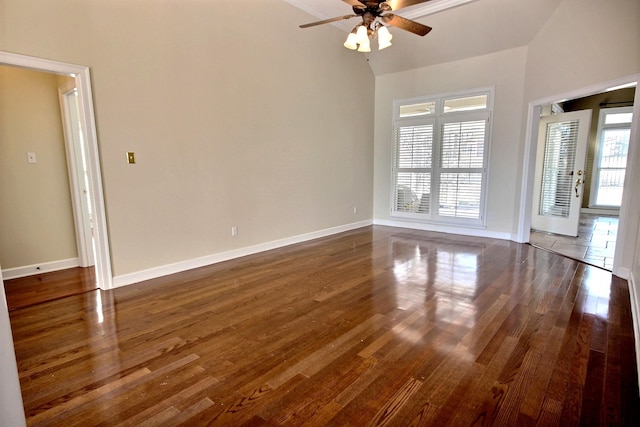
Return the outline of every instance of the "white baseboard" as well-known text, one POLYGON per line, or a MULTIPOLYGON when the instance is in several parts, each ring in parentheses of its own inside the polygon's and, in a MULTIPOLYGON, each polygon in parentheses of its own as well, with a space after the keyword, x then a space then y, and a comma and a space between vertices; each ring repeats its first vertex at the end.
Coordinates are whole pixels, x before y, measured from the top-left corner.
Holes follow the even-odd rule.
POLYGON ((2 270, 2 275, 5 281, 6 280, 30 276, 33 275, 57 271, 80 266, 79 258, 71 258, 68 259, 31 265, 5 269, 2 270))
POLYGON ((374 224, 393 227, 406 228, 419 230, 439 232, 443 233, 479 237, 483 237, 504 240, 514 240, 514 236, 510 233, 505 233, 485 230, 487 229, 453 226, 449 226, 440 224, 420 223, 409 221, 385 220, 374 220, 374 224))
POLYGON ((589 214, 606 215, 615 216, 619 216, 620 209, 594 208, 581 208, 580 213, 589 214))
POLYGON ((156 267, 149 269, 128 274, 113 277, 113 287, 115 288, 130 285, 136 283, 205 266, 249 255, 315 239, 371 225, 372 220, 367 220, 359 222, 317 231, 274 241, 206 256, 172 264, 156 267))
MULTIPOLYGON (((640 294, 637 289, 635 279, 633 273, 631 273, 628 280, 629 286, 630 298, 635 344, 636 362, 636 366, 640 368, 640 301, 640 294)), ((638 380, 640 384, 640 369, 638 369, 638 380)))
POLYGON ((617 276, 626 280, 630 279, 631 270, 628 268, 618 266, 614 266, 612 273, 617 276))

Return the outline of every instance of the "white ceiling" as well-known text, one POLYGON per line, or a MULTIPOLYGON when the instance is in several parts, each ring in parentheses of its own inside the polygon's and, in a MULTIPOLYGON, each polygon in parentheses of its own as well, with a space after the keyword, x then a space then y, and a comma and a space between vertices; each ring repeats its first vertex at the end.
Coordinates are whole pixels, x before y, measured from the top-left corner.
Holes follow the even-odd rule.
MULTIPOLYGON (((369 56, 369 63, 375 75, 380 75, 462 59, 527 45, 543 26, 562 0, 432 0, 425 3, 405 8, 393 13, 418 21, 434 29, 423 38, 396 28, 391 28, 393 46, 378 52, 372 43, 373 50, 369 56)), ((299 24, 345 15, 352 13, 351 6, 341 0, 284 0, 288 3, 310 14, 310 20, 299 24)), ((346 35, 358 23, 356 18, 332 24, 338 31, 342 31, 346 35)), ((315 27, 311 27, 300 31, 313 31, 315 27)), ((353 55, 367 55, 355 51, 353 55)), ((342 45, 337 45, 336 48, 345 49, 342 45)))

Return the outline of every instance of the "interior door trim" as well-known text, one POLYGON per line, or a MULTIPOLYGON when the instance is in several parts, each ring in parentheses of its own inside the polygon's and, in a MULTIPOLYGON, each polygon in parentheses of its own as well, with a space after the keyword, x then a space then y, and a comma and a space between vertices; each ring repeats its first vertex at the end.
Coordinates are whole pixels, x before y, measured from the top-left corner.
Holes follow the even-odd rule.
POLYGON ((88 163, 92 210, 94 217, 95 264, 97 285, 100 289, 107 290, 113 288, 113 281, 106 216, 106 210, 102 183, 100 162, 90 77, 89 67, 11 53, 0 51, 0 64, 14 66, 44 72, 64 75, 74 77, 79 95, 80 105, 83 114, 84 128, 86 132, 85 139, 85 145, 88 163))

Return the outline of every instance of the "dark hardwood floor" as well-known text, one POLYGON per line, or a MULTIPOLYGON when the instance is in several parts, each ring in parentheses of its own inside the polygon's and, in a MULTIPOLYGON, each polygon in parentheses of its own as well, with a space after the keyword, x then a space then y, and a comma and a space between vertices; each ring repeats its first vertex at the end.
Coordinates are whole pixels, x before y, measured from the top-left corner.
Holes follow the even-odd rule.
POLYGON ((637 425, 640 414, 633 331, 627 282, 604 271, 531 246, 512 242, 372 226, 110 291, 92 291, 10 312, 28 425, 76 426, 323 425, 337 426, 392 425, 469 426, 637 425))
POLYGON ((39 274, 25 277, 8 280, 4 282, 9 310, 13 310, 86 292, 97 289, 94 267, 82 268, 78 267, 59 271, 39 274))

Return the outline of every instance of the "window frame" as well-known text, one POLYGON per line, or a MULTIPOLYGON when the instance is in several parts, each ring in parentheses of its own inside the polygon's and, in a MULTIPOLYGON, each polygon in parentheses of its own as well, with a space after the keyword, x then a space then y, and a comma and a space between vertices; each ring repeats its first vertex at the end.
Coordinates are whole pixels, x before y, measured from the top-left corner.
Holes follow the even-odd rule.
POLYGON ((492 118, 495 87, 476 88, 477 89, 395 100, 393 104, 391 172, 390 205, 390 217, 395 219, 408 220, 418 222, 479 228, 486 228, 486 213, 488 188, 489 164, 491 145, 492 118), (428 213, 413 211, 397 211, 397 200, 398 174, 411 168, 398 168, 398 133, 401 127, 427 125, 433 124, 431 168, 414 168, 415 170, 422 169, 430 169, 430 193, 429 206, 436 209, 430 208, 428 213), (485 121, 482 166, 471 168, 462 167, 454 168, 446 168, 442 166, 442 140, 443 126, 448 123, 461 123, 475 121, 485 121), (440 190, 441 178, 444 173, 479 173, 481 177, 478 218, 467 218, 456 216, 443 215, 439 212, 440 190), (445 112, 444 107, 446 101, 463 98, 470 98, 476 96, 486 96, 486 107, 465 111, 449 111, 445 112), (400 111, 401 107, 417 104, 435 102, 435 112, 405 117, 401 117, 400 111))
MULTIPOLYGON (((602 138, 605 130, 618 129, 631 129, 633 118, 627 123, 623 123, 605 124, 608 115, 633 113, 633 107, 616 107, 612 108, 604 108, 600 109, 599 114, 598 123, 593 161, 591 169, 591 180, 589 192, 589 199, 588 208, 619 210, 620 205, 605 205, 597 203, 598 194, 600 183, 600 172, 603 168, 601 166, 603 150, 603 142, 602 138)), ((624 169, 626 175, 628 162, 628 151, 627 154, 627 165, 623 168, 615 168, 618 169, 624 169)))

